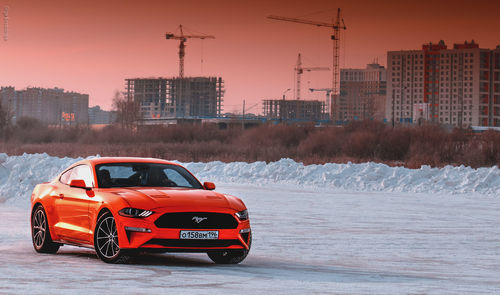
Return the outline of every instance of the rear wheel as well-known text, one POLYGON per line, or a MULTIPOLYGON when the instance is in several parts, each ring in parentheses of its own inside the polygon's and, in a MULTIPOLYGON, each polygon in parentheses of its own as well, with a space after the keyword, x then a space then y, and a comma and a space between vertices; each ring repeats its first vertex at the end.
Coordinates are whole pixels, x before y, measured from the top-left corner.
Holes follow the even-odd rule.
POLYGON ((53 242, 50 233, 46 213, 43 206, 39 205, 35 210, 32 216, 31 222, 32 230, 32 240, 34 248, 37 252, 42 253, 56 253, 60 246, 60 244, 53 242))
POLYGON ((239 250, 215 250, 208 252, 207 253, 207 254, 211 260, 217 264, 237 264, 243 261, 249 253, 251 244, 251 236, 250 239, 249 244, 249 248, 247 251, 246 249, 242 250, 238 249, 239 250))
POLYGON ((126 263, 130 259, 130 255, 125 255, 124 251, 119 247, 117 229, 115 220, 111 213, 107 212, 100 216, 97 223, 96 228, 94 235, 94 247, 97 254, 100 259, 107 263, 126 263))

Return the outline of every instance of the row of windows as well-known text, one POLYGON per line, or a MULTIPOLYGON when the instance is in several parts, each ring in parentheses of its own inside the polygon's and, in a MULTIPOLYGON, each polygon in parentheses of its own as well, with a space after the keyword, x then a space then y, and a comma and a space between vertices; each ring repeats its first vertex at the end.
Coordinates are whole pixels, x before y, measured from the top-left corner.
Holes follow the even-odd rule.
MULTIPOLYGON (((408 58, 411 57, 418 59, 422 59, 424 57, 423 54, 409 54, 407 55, 393 55, 393 58, 396 59, 401 59, 401 56, 404 56, 408 58)), ((451 53, 453 54, 447 53, 441 53, 440 56, 440 58, 444 58, 444 57, 448 58, 453 57, 451 58, 460 56, 460 54, 456 53, 451 53)), ((474 53, 470 53, 470 54, 467 52, 463 53, 465 57, 469 57, 472 58, 474 57, 474 53)))
MULTIPOLYGON (((447 117, 443 118, 440 118, 440 122, 452 122, 450 121, 456 122, 458 121, 456 117, 454 117, 451 119, 447 117)), ((467 117, 469 118, 463 118, 463 121, 467 121, 472 122, 472 117, 467 117)), ((398 117, 396 117, 396 121, 400 121, 400 118, 398 117)), ((404 115, 399 113, 396 115, 400 116, 404 115)), ((409 116, 409 113, 408 113, 405 115, 409 116)), ((406 118, 405 118, 403 119, 408 119, 406 118)))

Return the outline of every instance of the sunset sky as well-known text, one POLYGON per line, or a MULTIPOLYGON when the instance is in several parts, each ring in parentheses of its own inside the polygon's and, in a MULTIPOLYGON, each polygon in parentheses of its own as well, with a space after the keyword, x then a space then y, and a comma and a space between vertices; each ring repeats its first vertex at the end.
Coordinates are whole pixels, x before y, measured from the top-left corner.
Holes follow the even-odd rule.
MULTIPOLYGON (((165 32, 176 32, 180 23, 191 33, 203 33, 216 36, 214 40, 188 40, 186 52, 186 76, 220 76, 225 80, 226 90, 224 111, 241 111, 243 98, 250 107, 263 99, 280 98, 285 89, 294 87, 294 67, 298 52, 302 53, 304 66, 332 66, 332 52, 331 31, 325 28, 265 19, 270 14, 331 22, 337 7, 342 8, 347 29, 341 67, 363 67, 376 59, 385 66, 387 50, 419 49, 423 43, 443 39, 448 45, 473 39, 483 48, 494 48, 500 44, 500 2, 483 0, 467 1, 449 0, 419 1, 391 0, 372 1, 352 0, 348 1, 292 0, 281 1, 263 0, 184 1, 67 0, 0 0, 0 6, 9 5, 9 41, 0 43, 0 85, 21 89, 29 86, 54 87, 90 94, 90 106, 98 104, 108 110, 111 106, 111 100, 115 91, 124 91, 124 78, 161 76, 168 77, 178 75, 178 41, 165 40, 165 32), (202 54, 204 60, 202 72, 201 61, 202 54)), ((330 87, 331 72, 312 72, 303 74, 303 89, 330 87)), ((305 99, 323 99, 324 94, 303 92, 305 99)), ((262 106, 258 105, 249 112, 260 112, 262 106)), ((288 98, 294 98, 290 91, 288 98)))

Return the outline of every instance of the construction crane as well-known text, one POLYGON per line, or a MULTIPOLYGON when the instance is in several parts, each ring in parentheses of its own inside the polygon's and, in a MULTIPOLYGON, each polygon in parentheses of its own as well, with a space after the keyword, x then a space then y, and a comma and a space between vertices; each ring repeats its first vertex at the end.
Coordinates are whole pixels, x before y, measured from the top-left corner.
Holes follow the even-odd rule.
POLYGON ((179 49, 179 76, 180 78, 184 78, 184 66, 185 46, 186 48, 185 42, 189 39, 194 39, 192 38, 201 39, 215 39, 215 37, 211 35, 185 35, 183 31, 183 26, 179 24, 180 33, 181 34, 177 35, 173 33, 166 33, 166 39, 180 40, 179 49))
POLYGON ((309 88, 309 91, 312 92, 318 91, 319 92, 325 92, 326 94, 326 100, 324 101, 328 102, 330 97, 331 93, 333 90, 332 88, 309 88))
POLYGON ((4 14, 4 35, 3 37, 4 41, 8 41, 8 29, 9 11, 9 6, 5 6, 4 9, 3 16, 4 14))
POLYGON ((331 106, 329 102, 332 101, 334 102, 333 96, 338 95, 339 68, 340 46, 340 30, 347 30, 344 21, 341 15, 341 9, 338 7, 337 12, 336 20, 335 18, 332 23, 321 22, 302 19, 279 16, 272 15, 268 16, 269 19, 292 22, 305 24, 312 25, 320 27, 327 27, 333 29, 333 35, 330 37, 333 41, 333 60, 332 91, 332 96, 327 102, 327 107, 333 120, 333 111, 331 106))
POLYGON ((302 67, 301 53, 298 54, 297 63, 295 69, 294 69, 296 73, 296 99, 300 101, 301 89, 301 75, 302 75, 304 71, 318 71, 331 70, 327 67, 302 67))
POLYGON ((331 88, 309 88, 309 91, 312 92, 318 91, 319 92, 324 92, 326 93, 326 97, 328 101, 329 96, 330 98, 331 92, 334 90, 331 88))

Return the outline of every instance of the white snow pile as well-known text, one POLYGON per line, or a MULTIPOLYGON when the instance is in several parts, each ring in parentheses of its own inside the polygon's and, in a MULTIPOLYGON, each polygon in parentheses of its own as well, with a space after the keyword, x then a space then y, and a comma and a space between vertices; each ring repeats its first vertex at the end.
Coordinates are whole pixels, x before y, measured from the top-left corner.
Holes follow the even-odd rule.
POLYGON ((500 195, 500 169, 496 167, 475 169, 463 166, 456 167, 448 166, 441 168, 432 168, 428 166, 423 166, 419 169, 410 169, 402 167, 392 167, 382 164, 372 162, 359 164, 341 164, 329 163, 321 165, 304 165, 288 158, 271 163, 259 162, 250 163, 240 162, 225 163, 221 162, 197 163, 188 163, 182 164, 200 179, 232 183, 271 184, 286 184, 313 187, 317 189, 323 189, 342 192, 367 192, 374 191, 446 194, 478 193, 488 195, 500 195))
MULTIPOLYGON (((384 164, 371 163, 355 164, 350 163, 345 164, 304 165, 289 159, 283 159, 273 163, 257 162, 251 163, 239 162, 225 163, 217 161, 206 163, 184 163, 182 164, 202 181, 259 185, 282 184, 308 187, 320 190, 347 192, 367 192, 371 191, 457 194, 468 193, 476 193, 488 195, 500 195, 500 169, 496 167, 474 169, 462 166, 457 167, 447 166, 443 168, 432 168, 423 165, 420 169, 409 169, 401 167, 390 167, 384 164)), ((28 205, 32 190, 36 184, 52 180, 58 173, 71 164, 81 159, 52 157, 45 154, 24 154, 20 156, 10 156, 0 153, 0 203, 4 202, 28 205)))
POLYGON ((25 206, 29 206, 31 194, 36 184, 44 182, 50 181, 59 173, 68 166, 76 161, 83 159, 65 158, 51 157, 46 154, 24 154, 21 156, 8 156, 4 153, 0 153, 0 204, 4 202, 13 203, 25 206))

